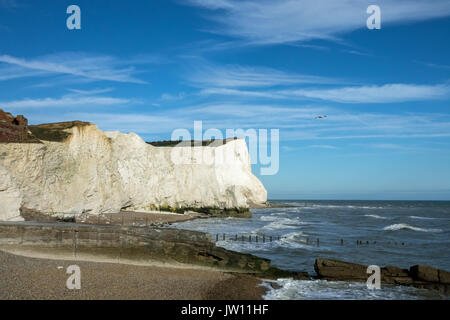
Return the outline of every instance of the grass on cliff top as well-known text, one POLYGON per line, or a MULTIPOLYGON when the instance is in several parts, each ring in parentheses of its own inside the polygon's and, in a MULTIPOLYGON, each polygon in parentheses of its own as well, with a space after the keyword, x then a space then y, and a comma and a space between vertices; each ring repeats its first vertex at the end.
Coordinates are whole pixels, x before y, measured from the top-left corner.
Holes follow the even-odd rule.
POLYGON ((148 142, 146 143, 156 147, 175 147, 179 145, 184 147, 189 146, 193 147, 196 146, 204 146, 202 147, 210 146, 214 147, 220 145, 224 145, 229 142, 235 140, 239 139, 237 138, 229 138, 231 139, 215 140, 205 140, 201 141, 189 140, 180 141, 182 140, 170 141, 166 141, 148 142))
POLYGON ((39 140, 57 142, 62 142, 72 135, 64 130, 70 129, 74 127, 81 127, 90 125, 92 124, 88 122, 76 121, 71 121, 69 122, 65 122, 45 124, 29 126, 29 128, 33 135, 39 140))

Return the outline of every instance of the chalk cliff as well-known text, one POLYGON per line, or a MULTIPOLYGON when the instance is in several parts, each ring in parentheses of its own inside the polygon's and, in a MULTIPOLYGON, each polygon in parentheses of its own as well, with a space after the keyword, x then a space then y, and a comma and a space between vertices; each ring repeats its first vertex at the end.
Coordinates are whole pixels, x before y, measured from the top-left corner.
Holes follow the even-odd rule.
POLYGON ((189 146, 177 147, 156 147, 148 144, 135 134, 125 134, 117 132, 103 132, 93 124, 81 122, 70 122, 29 127, 34 137, 31 142, 18 142, 0 143, 0 220, 19 220, 21 209, 33 210, 46 214, 69 214, 78 215, 84 213, 97 214, 117 212, 123 209, 129 210, 148 211, 160 209, 178 211, 196 209, 219 214, 227 210, 233 212, 246 211, 250 206, 264 204, 267 199, 267 193, 261 182, 252 174, 247 147, 244 140, 231 140, 220 146, 194 147, 189 146))

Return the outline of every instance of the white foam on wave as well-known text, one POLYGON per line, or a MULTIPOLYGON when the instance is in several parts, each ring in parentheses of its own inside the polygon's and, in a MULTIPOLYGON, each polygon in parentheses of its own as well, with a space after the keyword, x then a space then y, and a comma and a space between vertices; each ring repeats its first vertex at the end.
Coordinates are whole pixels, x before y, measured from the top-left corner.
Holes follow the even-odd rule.
POLYGON ((412 216, 408 216, 412 219, 423 220, 435 220, 439 218, 428 217, 412 216))
POLYGON ((395 224, 385 227, 384 230, 387 231, 407 230, 417 231, 422 232, 428 232, 439 233, 443 231, 440 229, 429 229, 416 227, 406 224, 400 223, 402 224, 395 224))
POLYGON ((261 216, 260 219, 262 221, 275 221, 281 218, 279 218, 279 217, 271 215, 267 216, 261 216))
MULTIPOLYGON (((247 237, 245 237, 245 241, 241 241, 241 238, 238 238, 238 242, 232 238, 228 238, 226 241, 221 240, 215 243, 217 246, 222 247, 229 250, 240 251, 238 252, 247 251, 249 252, 254 251, 260 251, 272 252, 278 248, 301 249, 317 251, 326 251, 329 249, 326 247, 319 247, 315 246, 313 242, 308 244, 307 241, 308 236, 306 233, 299 231, 301 232, 294 232, 281 236, 279 241, 276 236, 271 243, 268 236, 265 237, 265 242, 262 241, 263 237, 260 235, 258 243, 253 236, 252 242, 247 241, 247 237)), ((251 232, 254 234, 261 234, 256 232, 251 232)))
POLYGON ((257 231, 261 231, 261 229, 267 230, 288 229, 295 229, 299 227, 301 225, 305 224, 301 219, 297 217, 293 218, 278 218, 274 217, 275 219, 270 218, 266 218, 266 220, 261 219, 261 220, 266 221, 271 221, 270 223, 264 226, 259 230, 257 231))
POLYGON ((279 246, 276 241, 272 242, 266 241, 264 244, 261 240, 257 243, 254 241, 251 242, 245 241, 244 242, 240 241, 229 240, 223 241, 222 240, 218 242, 217 241, 216 245, 225 249, 240 252, 272 252, 274 248, 279 246))
POLYGON ((365 217, 369 217, 377 219, 386 219, 388 218, 384 217, 378 215, 370 214, 366 214, 365 217))
POLYGON ((326 251, 329 249, 326 247, 318 247, 314 245, 313 246, 313 242, 307 243, 307 240, 308 236, 306 233, 302 232, 294 232, 284 235, 279 241, 275 242, 281 247, 289 248, 294 249, 303 249, 317 251, 326 251))
POLYGON ((440 299, 440 294, 426 290, 409 287, 391 286, 383 286, 382 290, 368 290, 365 283, 343 282, 336 282, 320 280, 308 280, 278 279, 276 282, 281 288, 275 289, 267 282, 263 284, 268 290, 263 297, 266 300, 327 300, 331 299, 348 300, 385 300, 398 299, 403 300, 426 299, 440 299))

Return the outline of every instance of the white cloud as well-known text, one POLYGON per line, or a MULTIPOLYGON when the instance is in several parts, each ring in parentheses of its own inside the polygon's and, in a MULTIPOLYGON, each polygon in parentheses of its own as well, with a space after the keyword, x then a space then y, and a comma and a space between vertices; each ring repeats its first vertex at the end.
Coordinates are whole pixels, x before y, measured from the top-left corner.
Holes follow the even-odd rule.
POLYGON ((165 101, 175 101, 184 99, 186 96, 187 95, 183 92, 181 92, 175 95, 167 93, 163 93, 160 98, 160 100, 165 101))
POLYGON ((16 0, 0 0, 0 7, 5 8, 15 8, 19 7, 19 6, 16 0))
POLYGON ((116 98, 112 97, 90 96, 81 96, 67 95, 59 98, 26 99, 11 101, 6 101, 0 102, 0 106, 6 110, 10 109, 25 108, 47 108, 61 107, 80 106, 84 107, 101 106, 107 106, 128 104, 134 102, 129 99, 116 98))
MULTIPOLYGON (((210 10, 214 10, 212 17, 218 24, 215 32, 243 39, 253 44, 264 44, 285 43, 318 39, 333 39, 343 33, 365 28, 367 16, 366 11, 368 6, 374 4, 373 0, 316 0, 312 1, 296 0, 222 0, 218 1, 210 0, 189 0, 189 4, 210 10)), ((435 0, 431 1, 417 0, 383 0, 378 3, 381 8, 382 16, 382 24, 400 23, 410 21, 419 21, 434 18, 444 17, 450 15, 450 2, 446 0, 435 0)))
MULTIPOLYGON (((116 82, 145 84, 146 82, 135 77, 136 70, 134 66, 130 65, 126 62, 110 56, 94 55, 70 52, 69 53, 55 54, 31 59, 27 59, 6 55, 0 55, 0 62, 18 68, 26 72, 32 71, 39 72, 37 75, 66 75, 98 81, 109 81, 116 82)), ((4 67, 1 71, 5 80, 12 77, 17 77, 11 68, 4 67)), ((25 73, 24 76, 30 76, 25 73)))
POLYGON ((417 63, 433 68, 441 69, 450 70, 450 65, 446 65, 433 63, 429 62, 415 61, 413 62, 417 63))
POLYGON ((322 149, 337 149, 337 147, 336 146, 328 145, 310 145, 309 148, 322 149))
POLYGON ((245 97, 262 98, 266 98, 279 99, 284 97, 282 95, 278 95, 269 91, 248 91, 232 89, 224 88, 210 88, 208 89, 204 89, 200 91, 201 96, 202 95, 217 95, 236 96, 245 97))
POLYGON ((212 87, 217 88, 222 87, 226 88, 249 87, 263 87, 282 86, 304 84, 328 84, 337 83, 338 79, 332 79, 318 76, 306 75, 285 72, 270 68, 262 67, 255 67, 235 65, 218 66, 212 65, 202 60, 201 65, 196 68, 196 71, 189 73, 188 80, 194 85, 204 88, 208 88, 212 87))
POLYGON ((83 95, 94 95, 111 92, 112 91, 114 91, 114 88, 106 88, 102 89, 85 90, 75 89, 67 89, 70 91, 76 94, 83 95))
POLYGON ((379 86, 361 86, 343 87, 328 89, 317 89, 313 88, 257 91, 255 90, 245 90, 222 88, 210 88, 201 90, 199 94, 206 95, 215 95, 247 97, 291 100, 300 99, 315 99, 343 103, 392 103, 427 100, 443 99, 448 97, 450 93, 450 86, 446 84, 430 85, 408 84, 386 84, 379 86))
POLYGON ((450 86, 446 85, 428 85, 406 84, 387 84, 380 86, 369 86, 347 87, 332 89, 310 89, 288 90, 278 92, 288 97, 295 97, 310 98, 331 101, 346 103, 389 103, 411 101, 439 99, 447 97, 450 92, 450 86))

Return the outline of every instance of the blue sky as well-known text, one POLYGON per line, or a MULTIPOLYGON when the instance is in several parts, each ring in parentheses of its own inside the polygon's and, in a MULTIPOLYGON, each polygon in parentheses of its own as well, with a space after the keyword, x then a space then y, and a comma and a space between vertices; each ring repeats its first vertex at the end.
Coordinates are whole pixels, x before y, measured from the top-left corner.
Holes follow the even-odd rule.
POLYGON ((399 199, 450 200, 450 2, 446 0, 351 0, 345 1, 323 0, 306 1, 280 0, 208 0, 50 1, 0 0, 0 108, 13 113, 26 115, 32 124, 78 119, 93 122, 103 129, 138 133, 146 140, 168 140, 174 128, 192 129, 194 120, 202 120, 205 128, 280 129, 280 171, 276 176, 260 176, 269 192, 269 198, 334 199, 399 199), (372 3, 381 7, 382 30, 370 30, 366 28, 367 8, 372 3), (66 8, 74 3, 81 8, 82 30, 68 30, 66 8), (319 115, 327 115, 327 119, 314 119, 319 115))

